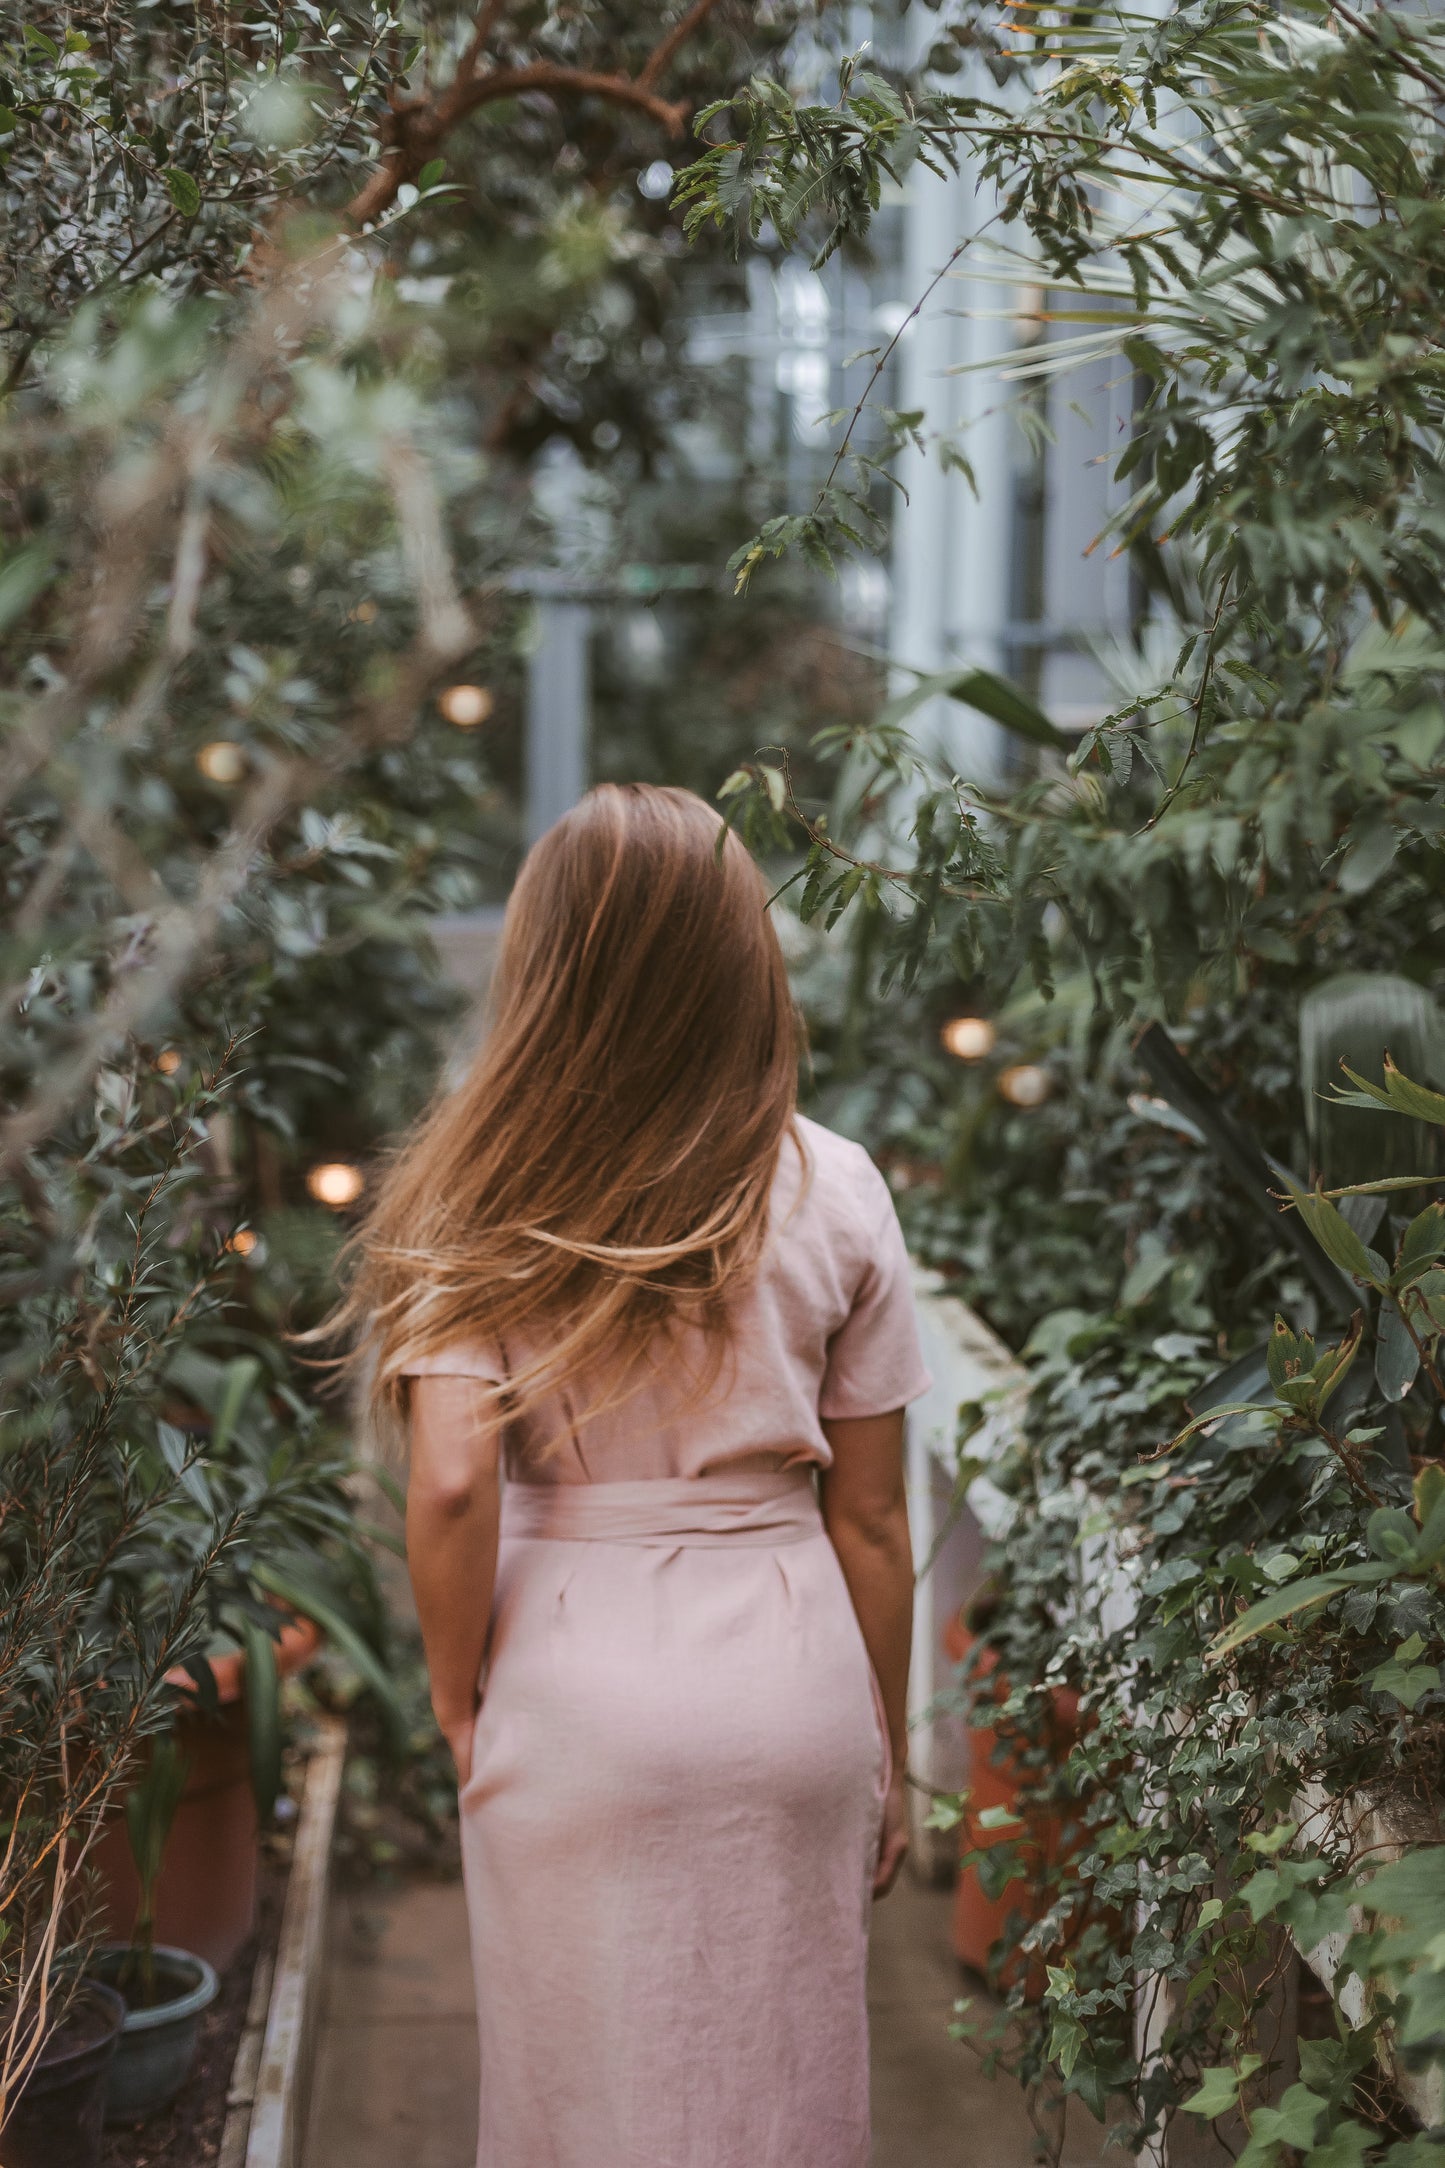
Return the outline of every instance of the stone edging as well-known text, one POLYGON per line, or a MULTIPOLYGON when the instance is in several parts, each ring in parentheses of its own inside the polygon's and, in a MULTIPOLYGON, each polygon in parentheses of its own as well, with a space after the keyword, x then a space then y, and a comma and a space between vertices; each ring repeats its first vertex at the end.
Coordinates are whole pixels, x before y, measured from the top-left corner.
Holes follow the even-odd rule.
POLYGON ((319 1719, 320 1742, 309 1759, 276 1955, 258 1958, 245 2023, 232 2071, 226 2121, 216 2168, 299 2168, 310 2084, 328 1900, 330 1851, 346 1750, 346 1730, 341 1720, 319 1719))

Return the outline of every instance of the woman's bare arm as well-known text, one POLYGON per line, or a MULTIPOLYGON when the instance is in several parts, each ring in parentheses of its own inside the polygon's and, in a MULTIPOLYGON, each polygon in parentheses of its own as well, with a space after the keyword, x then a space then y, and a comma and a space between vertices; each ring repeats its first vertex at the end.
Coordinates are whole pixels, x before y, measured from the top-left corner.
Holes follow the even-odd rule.
POLYGON ((892 1886, 907 1850, 906 1776, 908 1680, 912 1630, 914 1577, 903 1462, 903 1410, 880 1416, 823 1421, 835 1463, 822 1477, 821 1492, 824 1522, 839 1560, 882 1695, 894 1767, 875 1884, 877 1896, 892 1886))
POLYGON ((500 1511, 499 1428, 494 1414, 485 1410, 476 1382, 462 1377, 421 1377, 411 1386, 411 1462, 407 1496, 406 1549, 430 1678, 433 1709, 456 1762, 459 1784, 465 1786, 470 1774, 473 1729, 493 1596, 500 1511))

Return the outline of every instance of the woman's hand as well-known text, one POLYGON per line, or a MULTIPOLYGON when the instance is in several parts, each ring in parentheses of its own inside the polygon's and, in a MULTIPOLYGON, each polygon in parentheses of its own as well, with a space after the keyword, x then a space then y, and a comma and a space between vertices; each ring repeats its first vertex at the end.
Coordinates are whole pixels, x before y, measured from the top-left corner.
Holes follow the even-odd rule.
POLYGON ((474 1710, 466 1716, 453 1719, 438 1715, 438 1724, 452 1756, 456 1769, 459 1792, 465 1789, 470 1779, 473 1758, 476 1714, 474 1710))
POLYGON ((885 1801, 878 1859, 873 1880, 873 1895, 875 1900, 888 1894, 897 1878, 909 1848, 909 1830, 906 1774, 900 1771, 894 1774, 889 1786, 885 1801))

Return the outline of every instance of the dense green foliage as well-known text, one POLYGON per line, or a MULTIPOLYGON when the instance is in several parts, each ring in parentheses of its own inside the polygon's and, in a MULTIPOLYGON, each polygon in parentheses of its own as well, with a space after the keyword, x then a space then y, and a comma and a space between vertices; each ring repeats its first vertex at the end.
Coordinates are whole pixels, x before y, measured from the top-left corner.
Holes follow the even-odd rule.
POLYGON ((394 1689, 342 1406, 283 1336, 329 1304, 340 1219, 308 1195, 304 1175, 321 1158, 363 1162, 426 1096, 456 1001, 438 985, 425 920, 503 893, 521 841, 508 772, 531 616, 515 575, 558 551, 525 464, 553 436, 622 484, 654 471, 697 390, 681 347, 678 221, 636 182, 680 129, 698 86, 735 78, 749 63, 728 9, 660 25, 651 9, 491 7, 484 27, 459 7, 187 10, 80 5, 5 11, 0 30, 3 411, 0 415, 0 957, 0 1221, 5 1314, 0 1482, 6 1633, 0 1644, 0 2106, 58 2002, 49 1965, 91 1841, 140 1742, 168 1721, 184 1665, 206 1695, 208 1651, 244 1644, 258 1792, 273 1790, 279 1757, 271 1640, 287 1610, 309 1611, 393 1738, 415 1714, 394 1689), (453 728, 433 697, 454 677, 494 692, 495 730, 453 728))
MULTIPOLYGON (((738 775, 731 798, 766 835, 804 823, 803 916, 853 914, 852 1012, 824 1036, 825 1081, 908 1177, 916 1237, 1024 1351, 1035 1381, 1017 1453, 995 1474, 1016 1501, 988 1632, 1013 1691, 1004 1719, 1037 1738, 1055 1685, 1081 1690, 1088 1728, 1067 1769, 1036 1764, 1080 1832, 1029 1942, 1049 1968, 1022 2065, 1148 2141, 1182 2111, 1208 2119, 1254 2165, 1440 2158, 1438 2096, 1445 1877, 1440 1870, 1442 1601, 1438 1091, 1412 1100, 1414 1119, 1321 1107, 1341 1053, 1377 1093, 1390 1048, 1423 1086, 1440 1086, 1445 752, 1439 567, 1441 28, 1428 16, 1228 3, 1136 14, 942 7, 926 87, 844 69, 836 104, 799 106, 779 82, 757 82, 686 182, 696 227, 773 225, 822 254, 867 225, 889 175, 964 162, 999 205, 951 259, 1005 287, 1046 288, 1044 338, 1012 357, 1032 400, 1068 397, 1068 367, 1107 353, 1136 375, 1135 428, 1116 465, 1127 499, 1107 542, 1132 552, 1152 619, 1127 696, 1073 747, 1023 695, 960 665, 954 693, 1003 721, 1032 749, 1033 775, 1005 797, 920 762, 894 714, 851 738, 838 792, 824 808, 765 760, 738 775), (1275 2058, 1281 1924, 1334 1980, 1331 2037, 1302 2043, 1298 2079, 1275 2058), (949 1010, 984 1003, 1001 1027, 1000 1057, 951 1082, 930 1043, 949 1010), (1000 1102, 997 1071, 1009 1053, 1043 1063, 1054 1097, 1027 1112, 1000 1102), (1138 1027, 1162 1016, 1225 1104, 1205 1093, 1138 1027), (1387 1172, 1412 1186, 1345 1196, 1347 1185, 1387 1172), (1262 1162, 1251 1129, 1300 1186, 1262 1162)), ((850 423, 814 508, 768 525, 736 561, 746 579, 791 546, 825 560, 864 536, 850 423)), ((969 452, 920 413, 892 421, 955 464, 969 452)))

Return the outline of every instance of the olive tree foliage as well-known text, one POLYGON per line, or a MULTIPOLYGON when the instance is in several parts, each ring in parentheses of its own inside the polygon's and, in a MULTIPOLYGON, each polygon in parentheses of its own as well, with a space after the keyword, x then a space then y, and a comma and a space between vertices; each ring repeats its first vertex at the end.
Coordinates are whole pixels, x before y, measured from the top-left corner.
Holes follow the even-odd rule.
MULTIPOLYGON (((859 67, 831 107, 796 108, 782 85, 763 81, 732 108, 735 127, 687 176, 695 221, 772 222, 826 254, 846 233, 866 229, 886 178, 917 160, 966 168, 998 193, 1000 213, 951 259, 1007 283, 1047 287, 1049 319, 1070 335, 1020 352, 1017 366, 1062 378, 1086 348, 1138 374, 1135 430, 1116 467, 1133 488, 1100 547, 1127 548, 1180 623, 1180 647, 1165 678, 1142 685, 1010 806, 1008 821, 984 841, 969 778, 923 796, 916 866, 852 865, 840 840, 817 838, 811 868, 824 883, 901 902, 900 953, 913 953, 942 913, 965 948, 989 949, 989 928, 1055 903, 1074 923, 1109 1003, 1122 1010, 1176 1005, 1199 969, 1227 978, 1255 955, 1270 956, 1326 898, 1363 893, 1398 854, 1433 853, 1439 833, 1441 562, 1438 185, 1445 144, 1435 97, 1445 63, 1438 24, 1406 13, 1226 5, 1015 20, 985 7, 940 15, 940 44, 985 56, 1009 88, 993 95, 908 92, 859 67)), ((739 558, 740 573, 793 544, 828 555, 852 545, 859 526, 845 430, 834 473, 809 512, 772 524, 739 558)), ((904 418, 944 457, 968 454, 924 415, 904 418)), ((1060 744, 1046 719, 1005 717, 1033 741, 1060 744)), ((887 734, 859 756, 897 765, 887 734)))
MULTIPOLYGON (((987 1307, 995 1265, 1013 1297, 1029 1276, 1016 1254, 1050 1241, 1075 1301, 1035 1291, 1028 1422, 1000 1479, 1016 1503, 989 1633, 1010 1697, 985 1707, 1072 1829, 1035 1924, 1016 1923, 1047 1984, 1019 2057, 1026 2075, 1116 2114, 1135 2146, 1202 2117, 1248 2165, 1438 2160, 1442 1915, 1442 1223, 1438 1201, 1445 805, 1440 183, 1445 164, 1445 31, 1405 9, 1201 3, 1147 12, 942 6, 922 83, 845 62, 834 103, 801 105, 773 78, 728 104, 684 186, 695 228, 773 226, 819 258, 868 226, 886 184, 922 163, 976 178, 991 204, 916 303, 939 305, 957 268, 1036 320, 1001 368, 1031 428, 1081 359, 1110 359, 1135 385, 1134 429, 1114 457, 1121 509, 1096 546, 1130 552, 1150 608, 1116 706, 1074 743, 1020 691, 961 662, 847 738, 837 794, 821 806, 767 753, 731 781, 730 802, 764 834, 802 836, 802 913, 850 923, 862 976, 930 1009, 962 987, 998 1006, 1004 1034, 1055 1043, 1056 1128, 1075 1123, 1062 1195, 1042 1196, 1025 1138, 974 1180, 998 1225, 982 1233, 948 1165, 921 1175, 936 1254, 987 1307), (1024 747, 1025 779, 1006 792, 942 770, 906 736, 910 709, 940 690, 992 714, 1024 747), (1333 2031, 1283 2068, 1270 1993, 1298 1948, 1333 1982, 1333 2031), (1274 1167, 1156 1028, 1163 1019, 1240 1104, 1268 1110, 1274 1167), (1053 1690, 1081 1688, 1087 1728, 1066 1769, 1044 1749, 1053 1690), (1111 1305, 1092 1289, 1111 1220, 1125 1237, 1111 1305), (1366 1124, 1343 1168, 1328 1124, 1346 1114, 1366 1124), (1056 991, 1074 1023, 1041 1021, 1056 991)), ((769 523, 734 560, 744 584, 793 547, 824 563, 870 539, 859 417, 841 417, 834 470, 807 512, 769 523)), ((978 1151, 915 1081, 897 1140, 978 1151)), ((970 446, 921 413, 885 417, 890 430, 966 471, 970 446)), ((938 1807, 980 1842, 973 1861, 995 1889, 1026 1855, 973 1828, 966 1799, 938 1807)))
MULTIPOLYGON (((171 1720, 180 1665, 202 1682, 216 1638, 243 1643, 254 1688, 285 1613, 307 1610, 383 1696, 385 1634, 354 1523, 340 1423, 283 1345, 259 1212, 261 1142, 348 1115, 383 1070, 393 1120, 428 1082, 439 1001, 422 963, 421 914, 475 895, 487 775, 481 748, 442 721, 432 695, 516 631, 506 580, 527 529, 504 472, 505 431, 488 455, 431 327, 393 287, 420 223, 451 211, 471 187, 490 210, 497 255, 514 246, 541 340, 625 249, 609 246, 552 280, 544 262, 554 238, 681 126, 690 93, 673 72, 713 6, 664 20, 607 10, 482 9, 48 7, 6 10, 0 30, 4 395, 0 416, 0 1276, 6 1319, 0 1354, 0 2119, 75 1978, 53 1962, 75 1925, 87 1851, 140 1742, 171 1720), (554 185, 527 198, 515 181, 535 145, 550 144, 554 185)), ((491 393, 505 407, 507 347, 496 342, 491 393)))
POLYGON ((37 344, 84 302, 103 292, 116 297, 137 287, 224 288, 234 283, 277 203, 361 162, 386 106, 387 60, 400 61, 401 28, 389 11, 351 6, 320 15, 297 7, 240 12, 233 23, 211 10, 105 6, 10 9, 3 49, 3 210, 6 340, 13 377, 37 344))

